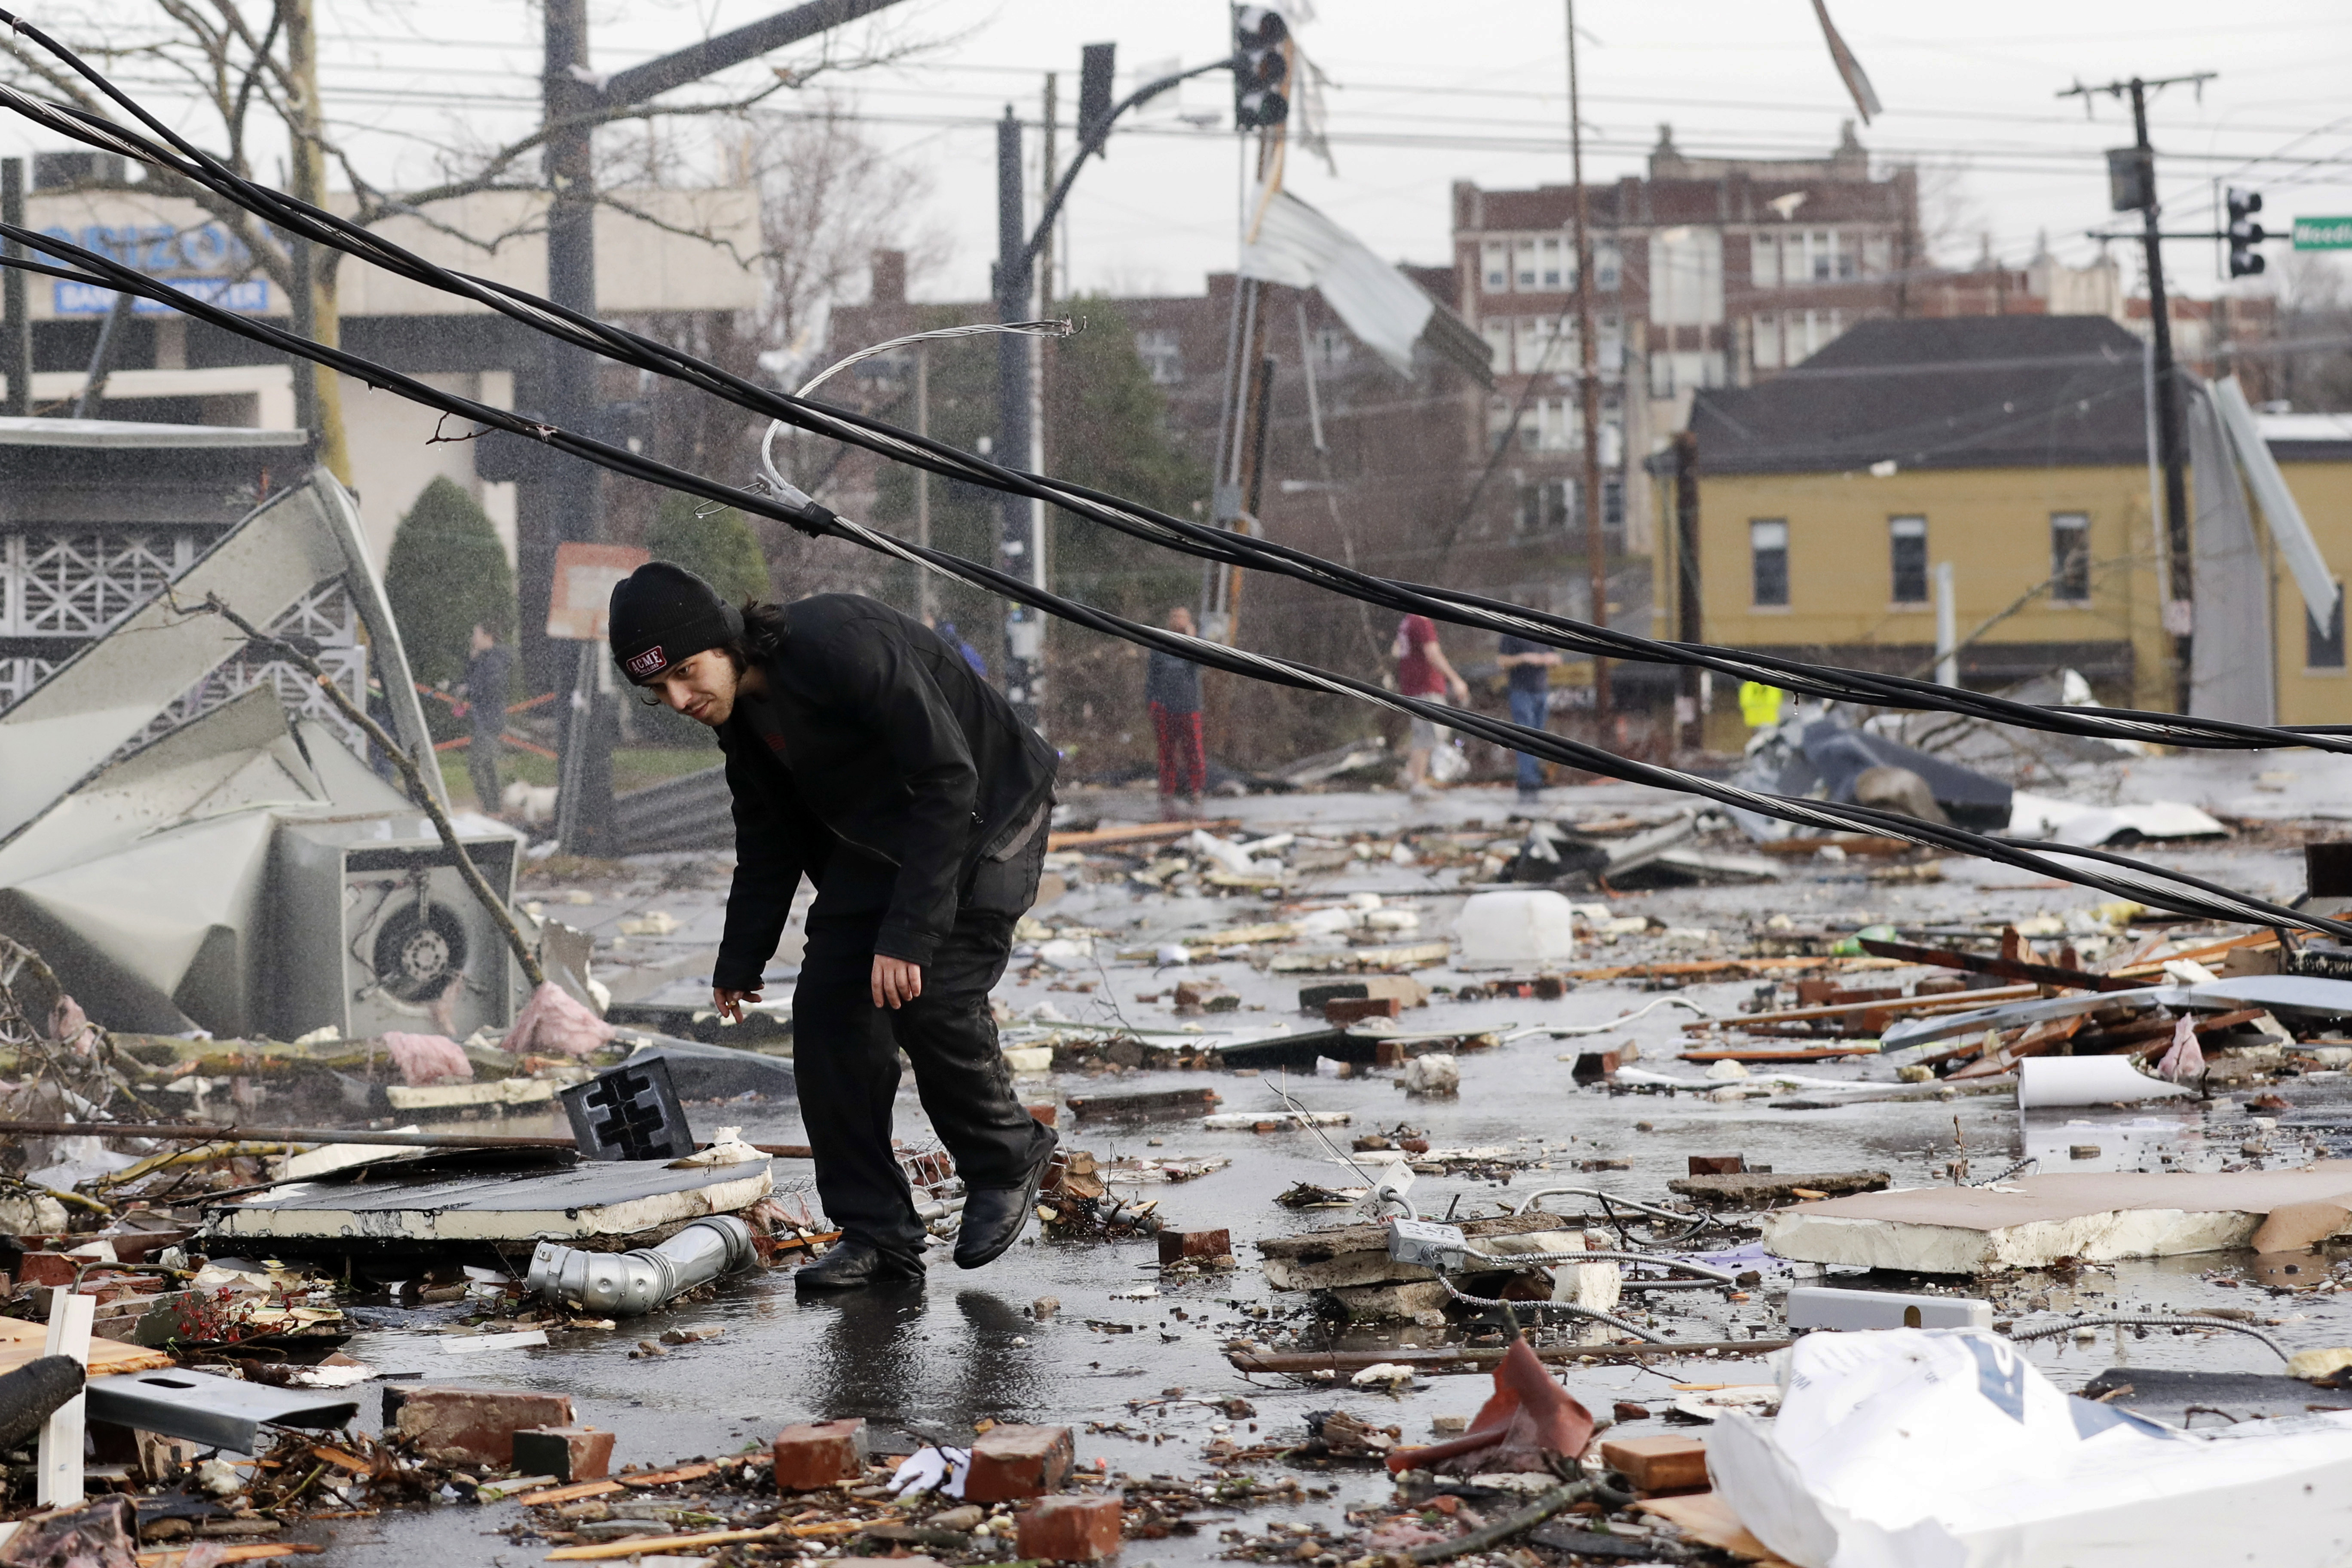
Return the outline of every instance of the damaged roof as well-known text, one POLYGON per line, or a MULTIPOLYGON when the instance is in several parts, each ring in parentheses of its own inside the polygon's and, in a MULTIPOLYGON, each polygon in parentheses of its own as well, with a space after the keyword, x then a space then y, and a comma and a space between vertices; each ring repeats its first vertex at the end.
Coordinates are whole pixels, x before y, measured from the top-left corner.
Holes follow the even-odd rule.
POLYGON ((2105 317, 2010 317, 1864 321, 1796 368, 1756 386, 1697 392, 1689 422, 1703 475, 1845 471, 1891 460, 1905 469, 2134 465, 2146 462, 2143 346, 2131 332, 2105 317))

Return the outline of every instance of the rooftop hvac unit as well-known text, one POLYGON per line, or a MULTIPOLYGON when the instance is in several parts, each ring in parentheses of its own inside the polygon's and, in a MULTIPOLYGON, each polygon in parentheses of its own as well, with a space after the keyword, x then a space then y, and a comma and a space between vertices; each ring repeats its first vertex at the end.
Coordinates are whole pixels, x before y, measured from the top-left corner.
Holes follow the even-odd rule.
MULTIPOLYGON (((436 1034, 462 1041, 484 1025, 503 1029, 513 1016, 515 975, 506 936, 466 885, 449 852, 423 816, 383 816, 327 822, 286 821, 278 837, 268 1030, 286 1039, 331 1024, 348 1038, 372 1037, 391 1031, 436 1034)), ((508 835, 460 839, 490 888, 510 907, 519 843, 508 835)))

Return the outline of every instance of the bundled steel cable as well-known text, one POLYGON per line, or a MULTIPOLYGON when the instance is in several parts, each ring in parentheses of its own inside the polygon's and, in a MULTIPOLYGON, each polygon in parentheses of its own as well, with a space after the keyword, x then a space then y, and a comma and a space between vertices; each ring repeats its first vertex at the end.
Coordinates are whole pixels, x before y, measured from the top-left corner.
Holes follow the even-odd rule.
MULTIPOLYGON (((730 486, 563 428, 447 393, 361 357, 222 310, 99 254, 33 230, 0 224, 0 237, 70 264, 64 267, 8 258, 5 265, 148 298, 227 331, 491 429, 525 437, 627 476, 776 519, 813 536, 838 537, 1098 631, 1211 667, 1280 685, 1352 697, 1572 768, 1714 800, 1815 829, 1878 835, 1985 858, 2200 918, 2287 926, 2352 939, 2352 924, 2304 914, 2193 877, 2093 848, 2051 851, 1873 808, 1774 795, 1630 759, 1551 733, 1385 689, 1360 679, 1136 623, 1036 587, 1005 572, 893 537, 835 514, 796 490, 730 486)), ((740 405, 906 460, 979 485, 1043 498, 1138 536, 1199 556, 1273 569, 1377 603, 1523 634, 1572 650, 1622 657, 1621 634, 1463 595, 1369 578, 1318 558, 1147 510, 1088 489, 1004 469, 888 426, 762 389, 674 349, 514 289, 445 270, 327 214, 247 180, 181 138, 46 35, 0 10, 0 18, 56 54, 162 136, 160 143, 88 113, 0 87, 0 102, 78 140, 164 167, 250 209, 274 226, 476 301, 575 346, 694 384, 740 405)), ((1697 654, 1810 693, 1858 701, 1839 682, 1920 686, 1937 701, 1905 703, 1969 712, 1993 700, 1916 682, 1632 638, 1673 662, 1696 662, 1697 654)), ((2306 733, 2147 715, 2092 719, 2073 711, 2000 702, 2024 717, 2001 721, 2091 734, 2102 723, 2132 739, 2183 739, 2171 730, 2219 737, 2184 742, 2235 746, 2306 743, 2306 733)))
POLYGON ((795 490, 781 496, 727 484, 569 430, 450 393, 345 351, 319 345, 268 322, 243 317, 153 279, 110 258, 33 230, 0 224, 0 236, 71 263, 11 262, 34 272, 140 295, 278 351, 308 359, 429 407, 485 426, 538 439, 553 448, 639 479, 769 517, 814 537, 836 537, 1104 633, 1202 665, 1291 688, 1347 696, 1583 771, 1702 797, 1813 828, 1896 837, 1931 848, 1982 858, 2200 918, 2288 927, 2352 939, 2352 923, 2306 914, 2190 876, 2092 847, 2049 850, 1866 806, 1780 796, 1627 758, 1540 730, 1387 690, 1365 680, 1144 625, 1036 587, 1001 570, 905 541, 834 513, 795 490))
POLYGON ((1462 591, 1378 577, 1296 549, 1163 513, 1065 480, 1022 473, 856 412, 813 404, 733 374, 673 347, 516 289, 438 267, 358 226, 245 178, 175 133, 70 50, 2 9, 0 16, 154 131, 153 138, 71 106, 50 104, 0 84, 0 103, 65 136, 163 168, 257 214, 282 232, 336 248, 425 286, 456 294, 583 350, 686 384, 769 418, 969 484, 1051 502, 1075 515, 1198 559, 1273 573, 1402 613, 1418 613, 1466 627, 1510 634, 1579 655, 1705 668, 1831 701, 1950 712, 1984 721, 2071 735, 2216 749, 2263 749, 2297 745, 2352 752, 2352 726, 2263 726, 2131 710, 2053 708, 1952 688, 1914 678, 1825 666, 1759 652, 1652 639, 1462 591))

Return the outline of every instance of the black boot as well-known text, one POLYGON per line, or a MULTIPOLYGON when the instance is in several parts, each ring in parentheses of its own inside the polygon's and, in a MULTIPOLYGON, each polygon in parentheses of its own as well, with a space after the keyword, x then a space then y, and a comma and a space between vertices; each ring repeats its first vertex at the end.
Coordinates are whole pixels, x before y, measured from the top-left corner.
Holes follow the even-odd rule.
POLYGON ((845 1237, 829 1250, 821 1261, 800 1268, 794 1275, 795 1289, 803 1290, 835 1290, 923 1280, 926 1271, 921 1258, 886 1253, 860 1237, 845 1237))
POLYGON ((954 1250, 954 1261, 964 1269, 978 1268, 996 1259, 1018 1239, 1034 1206, 1038 1188, 1057 1145, 1057 1136, 1047 1130, 1023 1186, 976 1189, 967 1194, 954 1250))

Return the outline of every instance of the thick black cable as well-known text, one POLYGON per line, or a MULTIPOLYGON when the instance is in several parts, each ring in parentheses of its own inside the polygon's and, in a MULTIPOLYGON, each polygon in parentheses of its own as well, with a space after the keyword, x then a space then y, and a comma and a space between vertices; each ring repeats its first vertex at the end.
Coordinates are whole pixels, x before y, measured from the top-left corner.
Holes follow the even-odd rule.
POLYGON ((160 282, 109 258, 41 233, 0 224, 0 236, 71 262, 71 268, 21 261, 26 270, 150 298, 210 324, 484 426, 522 436, 632 478, 770 517, 814 537, 837 537, 1103 633, 1208 667, 1298 689, 1348 696, 1577 769, 1745 808, 1805 826, 1897 837, 1924 847, 1981 858, 2199 918, 2294 928, 2352 940, 2352 924, 2305 913, 2242 894, 2216 883, 2102 850, 2069 847, 2053 851, 1870 807, 1775 795, 1626 758, 1543 731, 1385 689, 1364 680, 1143 625, 1041 589, 1008 573, 879 532, 805 500, 798 503, 700 476, 607 443, 447 392, 338 348, 320 345, 266 321, 240 316, 160 282), (2115 867, 2113 873, 2086 869, 2077 860, 2115 867))
POLYGON ((1982 721, 2088 738, 2238 750, 2301 746, 2352 752, 2352 726, 2274 727, 2129 710, 2052 709, 1900 676, 1825 666, 1759 652, 1655 640, 1454 590, 1376 577, 1275 542, 1192 522, 1065 481, 1011 470, 869 416, 803 401, 732 374, 672 347, 513 288, 438 267, 360 226, 245 178, 176 133, 47 35, 0 10, 0 15, 152 128, 182 154, 72 106, 48 104, 1 85, 0 103, 78 140, 164 167, 286 229, 488 309, 619 363, 688 383, 749 411, 973 485, 1051 502, 1076 515, 1196 558, 1273 573, 1405 613, 1422 613, 1455 625, 1517 635, 1575 654, 1710 669, 1827 700, 1949 712, 1982 721))

